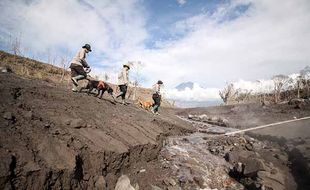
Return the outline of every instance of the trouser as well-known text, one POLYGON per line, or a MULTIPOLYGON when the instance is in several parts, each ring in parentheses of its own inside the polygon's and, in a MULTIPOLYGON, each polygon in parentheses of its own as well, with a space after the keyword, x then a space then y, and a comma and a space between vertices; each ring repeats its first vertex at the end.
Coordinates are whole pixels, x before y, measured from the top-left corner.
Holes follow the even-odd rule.
POLYGON ((160 95, 156 93, 155 92, 152 96, 154 102, 153 106, 153 110, 154 112, 158 112, 159 106, 160 108, 161 100, 161 95, 160 95))
MULTIPOLYGON (((84 69, 83 66, 74 64, 71 64, 69 68, 71 69, 71 77, 75 79, 77 81, 84 79, 88 78, 87 77, 87 74, 84 69)), ((76 91, 77 89, 77 84, 76 84, 73 82, 72 90, 76 91)))
POLYGON ((125 100, 126 95, 127 91, 127 85, 119 85, 120 91, 120 93, 115 97, 117 98, 121 96, 123 101, 124 100, 125 100))
POLYGON ((71 77, 76 77, 82 75, 80 76, 84 76, 85 79, 87 76, 87 74, 84 69, 83 66, 75 64, 71 64, 69 68, 71 69, 71 77))

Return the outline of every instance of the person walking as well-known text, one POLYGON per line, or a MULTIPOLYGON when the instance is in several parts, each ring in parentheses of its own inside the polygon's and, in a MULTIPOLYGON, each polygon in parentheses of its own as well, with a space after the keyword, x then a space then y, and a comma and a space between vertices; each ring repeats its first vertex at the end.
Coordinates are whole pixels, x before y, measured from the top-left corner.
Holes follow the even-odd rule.
POLYGON ((130 68, 129 64, 124 64, 121 72, 119 73, 118 78, 118 84, 120 91, 120 93, 115 97, 117 98, 121 97, 122 99, 122 104, 126 105, 127 104, 125 100, 128 86, 129 82, 129 72, 130 68))
POLYGON ((154 103, 151 109, 151 112, 155 114, 160 115, 158 112, 159 106, 160 108, 161 100, 161 94, 160 89, 161 91, 161 87, 163 84, 164 83, 160 80, 154 85, 153 86, 154 94, 153 92, 152 98, 154 102, 154 103))
POLYGON ((77 92, 78 85, 78 81, 87 78, 87 73, 91 72, 90 71, 90 67, 86 61, 86 55, 93 50, 91 50, 91 46, 89 44, 85 44, 77 53, 75 57, 72 60, 69 68, 71 69, 71 78, 73 85, 72 90, 73 92, 77 92), (85 71, 84 69, 85 67, 85 71))

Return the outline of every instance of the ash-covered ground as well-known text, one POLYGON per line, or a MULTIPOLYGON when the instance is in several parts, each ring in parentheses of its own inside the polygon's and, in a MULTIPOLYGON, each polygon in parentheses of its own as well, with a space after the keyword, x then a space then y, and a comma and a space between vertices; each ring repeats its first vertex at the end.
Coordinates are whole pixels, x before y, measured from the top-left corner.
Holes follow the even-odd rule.
POLYGON ((309 189, 309 121, 298 122, 232 136, 222 136, 223 133, 256 126, 310 115, 310 105, 297 109, 290 105, 278 105, 262 106, 254 104, 190 109, 179 109, 161 108, 161 116, 155 116, 148 112, 139 108, 133 103, 127 106, 115 104, 107 96, 102 100, 83 94, 72 93, 68 88, 59 84, 43 80, 21 77, 11 73, 0 73, 0 114, 0 185, 0 189, 114 189, 120 179, 130 179, 127 187, 146 190, 151 189, 273 189, 283 189, 294 190, 309 189), (122 178, 122 174, 128 177, 122 178))

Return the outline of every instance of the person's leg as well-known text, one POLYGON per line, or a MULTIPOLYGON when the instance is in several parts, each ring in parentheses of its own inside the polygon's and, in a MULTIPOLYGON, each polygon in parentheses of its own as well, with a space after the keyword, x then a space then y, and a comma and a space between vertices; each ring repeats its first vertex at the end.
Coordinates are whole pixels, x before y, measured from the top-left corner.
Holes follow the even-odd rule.
POLYGON ((82 66, 71 64, 70 68, 71 70, 71 79, 73 83, 73 89, 71 90, 76 91, 78 86, 78 81, 82 79, 86 78, 87 75, 82 66))
POLYGON ((115 97, 118 98, 122 96, 124 92, 123 93, 124 88, 122 87, 125 85, 119 85, 120 93, 115 97))
POLYGON ((123 85, 122 89, 123 93, 121 96, 122 98, 122 104, 126 105, 127 104, 125 100, 126 99, 127 85, 123 85))
POLYGON ((153 94, 152 98, 153 98, 154 103, 151 109, 152 113, 156 113, 158 110, 158 105, 159 107, 158 102, 158 94, 153 94))
POLYGON ((78 74, 75 68, 75 65, 73 64, 71 64, 69 68, 71 69, 71 79, 73 84, 72 87, 72 91, 76 92, 77 90, 77 85, 78 85, 76 80, 73 78, 79 75, 78 74))
POLYGON ((123 90, 122 99, 125 100, 126 99, 127 87, 128 86, 124 85, 123 90))
POLYGON ((155 111, 157 114, 161 103, 161 96, 159 95, 157 99, 157 106, 155 111))
POLYGON ((82 66, 76 66, 75 70, 77 71, 78 75, 75 77, 74 77, 77 81, 87 78, 87 74, 82 66))

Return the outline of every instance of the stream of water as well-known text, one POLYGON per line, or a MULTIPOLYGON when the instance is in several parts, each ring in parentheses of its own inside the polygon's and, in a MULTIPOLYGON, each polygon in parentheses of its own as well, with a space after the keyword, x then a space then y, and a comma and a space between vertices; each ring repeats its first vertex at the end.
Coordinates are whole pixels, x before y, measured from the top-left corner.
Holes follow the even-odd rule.
POLYGON ((229 176, 228 171, 231 166, 226 162, 224 158, 215 155, 211 153, 207 144, 206 145, 206 140, 214 138, 219 134, 222 134, 228 132, 235 131, 236 129, 211 125, 204 122, 193 121, 182 117, 178 117, 181 119, 191 123, 196 128, 198 132, 185 136, 170 137, 166 140, 165 145, 161 153, 161 157, 163 164, 170 168, 172 171, 172 176, 175 181, 178 181, 182 189, 243 189, 243 186, 229 176))

